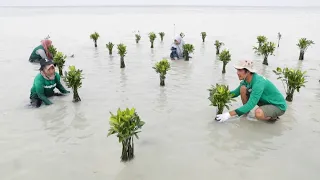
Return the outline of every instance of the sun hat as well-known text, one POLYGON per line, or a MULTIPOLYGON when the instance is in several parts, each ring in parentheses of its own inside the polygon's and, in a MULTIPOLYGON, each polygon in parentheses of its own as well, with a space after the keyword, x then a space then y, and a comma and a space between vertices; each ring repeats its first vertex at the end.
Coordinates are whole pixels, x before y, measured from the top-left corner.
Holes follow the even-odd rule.
POLYGON ((237 63, 239 64, 234 65, 234 68, 239 69, 246 69, 251 72, 254 73, 257 71, 253 68, 253 62, 250 60, 242 60, 237 63))
POLYGON ((48 65, 50 65, 54 66, 54 64, 52 60, 46 59, 41 59, 40 62, 40 70, 41 70, 48 65))

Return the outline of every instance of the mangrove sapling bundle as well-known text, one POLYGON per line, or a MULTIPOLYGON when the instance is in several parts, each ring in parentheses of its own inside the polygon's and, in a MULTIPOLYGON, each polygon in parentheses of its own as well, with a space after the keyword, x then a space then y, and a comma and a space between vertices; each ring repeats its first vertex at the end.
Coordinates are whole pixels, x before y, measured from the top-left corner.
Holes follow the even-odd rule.
POLYGON ((185 61, 189 61, 189 54, 194 52, 194 46, 191 44, 184 44, 183 46, 183 50, 185 61))
POLYGON ((315 43, 311 40, 307 40, 306 38, 301 38, 300 40, 299 38, 299 43, 297 45, 300 49, 299 61, 300 60, 304 60, 304 55, 306 51, 309 47, 310 46, 315 43))
POLYGON ((94 33, 90 35, 90 39, 92 39, 94 43, 95 47, 97 47, 97 41, 100 36, 96 31, 95 33, 94 33))
POLYGON ((118 53, 120 55, 120 59, 121 63, 120 68, 125 68, 124 58, 127 52, 126 47, 124 44, 121 43, 117 45, 118 53))
POLYGON ((221 46, 225 45, 223 44, 225 43, 218 41, 220 40, 216 40, 214 45, 216 46, 216 55, 219 55, 220 54, 220 50, 221 46))
POLYGON ((156 63, 154 67, 152 68, 155 69, 156 72, 160 74, 160 86, 165 86, 165 80, 167 71, 170 69, 170 64, 168 60, 166 59, 164 59, 156 63))
POLYGON ((278 32, 278 46, 279 48, 281 37, 282 39, 282 34, 281 36, 280 32, 278 32))
POLYGON ((293 100, 293 96, 296 89, 298 93, 299 91, 300 93, 300 88, 303 87, 305 87, 305 83, 308 82, 305 80, 306 76, 305 77, 306 71, 303 72, 300 70, 291 69, 287 68, 283 68, 277 67, 277 69, 272 71, 277 75, 278 75, 278 79, 281 79, 282 82, 285 90, 286 92, 286 99, 288 102, 292 102, 293 100))
MULTIPOLYGON (((268 57, 271 55, 275 55, 273 54, 276 48, 275 45, 275 43, 271 42, 267 42, 265 43, 260 47, 259 51, 259 55, 262 55, 264 59, 263 62, 264 65, 268 65, 268 57)), ((255 48, 258 50, 258 49, 256 46, 255 48)))
MULTIPOLYGON (((230 109, 229 106, 231 102, 231 101, 235 101, 232 94, 231 94, 228 86, 224 85, 216 84, 216 86, 212 86, 211 89, 207 89, 209 90, 209 99, 211 103, 210 105, 213 106, 217 107, 217 115, 223 113, 225 106, 228 110, 230 109)), ((215 119, 217 120, 216 117, 215 119)))
POLYGON ((136 39, 135 38, 137 45, 141 39, 141 38, 140 34, 135 34, 135 37, 136 39))
POLYGON ((207 35, 206 32, 201 32, 201 34, 203 42, 205 42, 205 39, 207 35))
POLYGON ((112 42, 108 42, 110 43, 106 44, 106 48, 107 47, 109 51, 109 55, 112 55, 112 52, 114 45, 112 42))
POLYGON ((53 56, 51 57, 54 58, 57 52, 57 49, 52 45, 48 47, 48 49, 49 53, 53 56))
POLYGON ((81 99, 78 93, 78 89, 82 87, 82 81, 83 77, 82 74, 82 70, 76 69, 75 66, 69 66, 69 71, 67 72, 65 72, 65 76, 64 79, 66 83, 67 86, 73 90, 73 102, 77 102, 81 101, 81 99))
POLYGON ((154 42, 156 38, 156 34, 154 32, 150 32, 152 33, 149 33, 149 37, 151 44, 151 48, 154 48, 154 42))
POLYGON ((254 49, 256 54, 258 55, 262 55, 260 53, 260 50, 263 44, 265 44, 267 42, 267 38, 264 36, 257 36, 257 39, 258 47, 253 47, 253 49, 254 49))
POLYGON ((68 57, 61 52, 57 52, 53 59, 54 64, 58 67, 60 77, 61 76, 63 75, 62 71, 65 63, 65 59, 68 57))
POLYGON ((139 131, 145 123, 145 122, 141 121, 141 120, 138 114, 136 113, 135 108, 122 110, 119 108, 116 115, 115 115, 110 112, 111 115, 109 123, 110 123, 110 127, 109 131, 108 136, 115 134, 116 133, 120 143, 122 143, 122 147, 121 162, 126 162, 132 160, 134 157, 134 142, 133 140, 134 136, 138 139, 139 139, 138 135, 139 131))
POLYGON ((160 32, 159 34, 161 39, 161 42, 163 42, 163 37, 164 39, 165 33, 164 32, 160 32))
POLYGON ((231 55, 229 51, 230 50, 223 50, 220 54, 219 56, 219 60, 223 62, 223 68, 222 72, 223 74, 226 73, 226 67, 227 63, 231 61, 231 55))

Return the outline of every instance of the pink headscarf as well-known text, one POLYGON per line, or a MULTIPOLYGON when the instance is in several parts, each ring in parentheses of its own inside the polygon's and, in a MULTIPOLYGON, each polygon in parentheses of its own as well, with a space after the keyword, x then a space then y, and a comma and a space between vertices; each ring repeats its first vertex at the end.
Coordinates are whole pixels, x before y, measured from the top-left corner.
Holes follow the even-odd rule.
POLYGON ((51 54, 48 49, 48 47, 52 45, 52 41, 48 39, 45 39, 41 41, 41 45, 44 47, 47 57, 47 58, 52 60, 52 58, 51 54))

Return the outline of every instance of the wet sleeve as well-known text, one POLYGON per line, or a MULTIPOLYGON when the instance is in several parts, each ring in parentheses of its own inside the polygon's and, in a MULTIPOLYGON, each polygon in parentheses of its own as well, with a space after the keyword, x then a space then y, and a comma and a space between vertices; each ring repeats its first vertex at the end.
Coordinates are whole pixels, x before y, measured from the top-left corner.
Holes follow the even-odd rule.
POLYGON ((256 106, 260 99, 264 90, 265 85, 265 81, 260 81, 256 83, 255 83, 252 88, 252 93, 251 91, 250 96, 248 102, 241 107, 235 110, 235 111, 239 117, 240 116, 247 113, 253 109, 256 106))
POLYGON ((63 94, 70 92, 68 91, 67 91, 61 83, 60 79, 61 79, 59 74, 57 72, 55 76, 56 85, 57 89, 62 93, 65 93, 63 94))
POLYGON ((39 49, 35 52, 40 55, 42 59, 47 59, 47 56, 44 50, 43 49, 39 49))
POLYGON ((38 96, 45 104, 46 105, 54 104, 45 96, 44 91, 44 85, 43 81, 39 80, 38 79, 35 83, 37 96, 38 96))
POLYGON ((236 89, 230 92, 230 94, 234 95, 232 96, 234 97, 238 97, 240 94, 241 83, 236 89))

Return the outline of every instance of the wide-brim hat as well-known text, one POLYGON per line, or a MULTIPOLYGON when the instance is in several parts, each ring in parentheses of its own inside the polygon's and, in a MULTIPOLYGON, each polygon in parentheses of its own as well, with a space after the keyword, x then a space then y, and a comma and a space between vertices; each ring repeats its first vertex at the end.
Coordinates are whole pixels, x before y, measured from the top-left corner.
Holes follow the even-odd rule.
POLYGON ((246 69, 251 72, 253 73, 257 72, 256 71, 253 66, 253 62, 250 60, 243 60, 239 61, 236 65, 235 63, 234 68, 239 69, 246 69))

